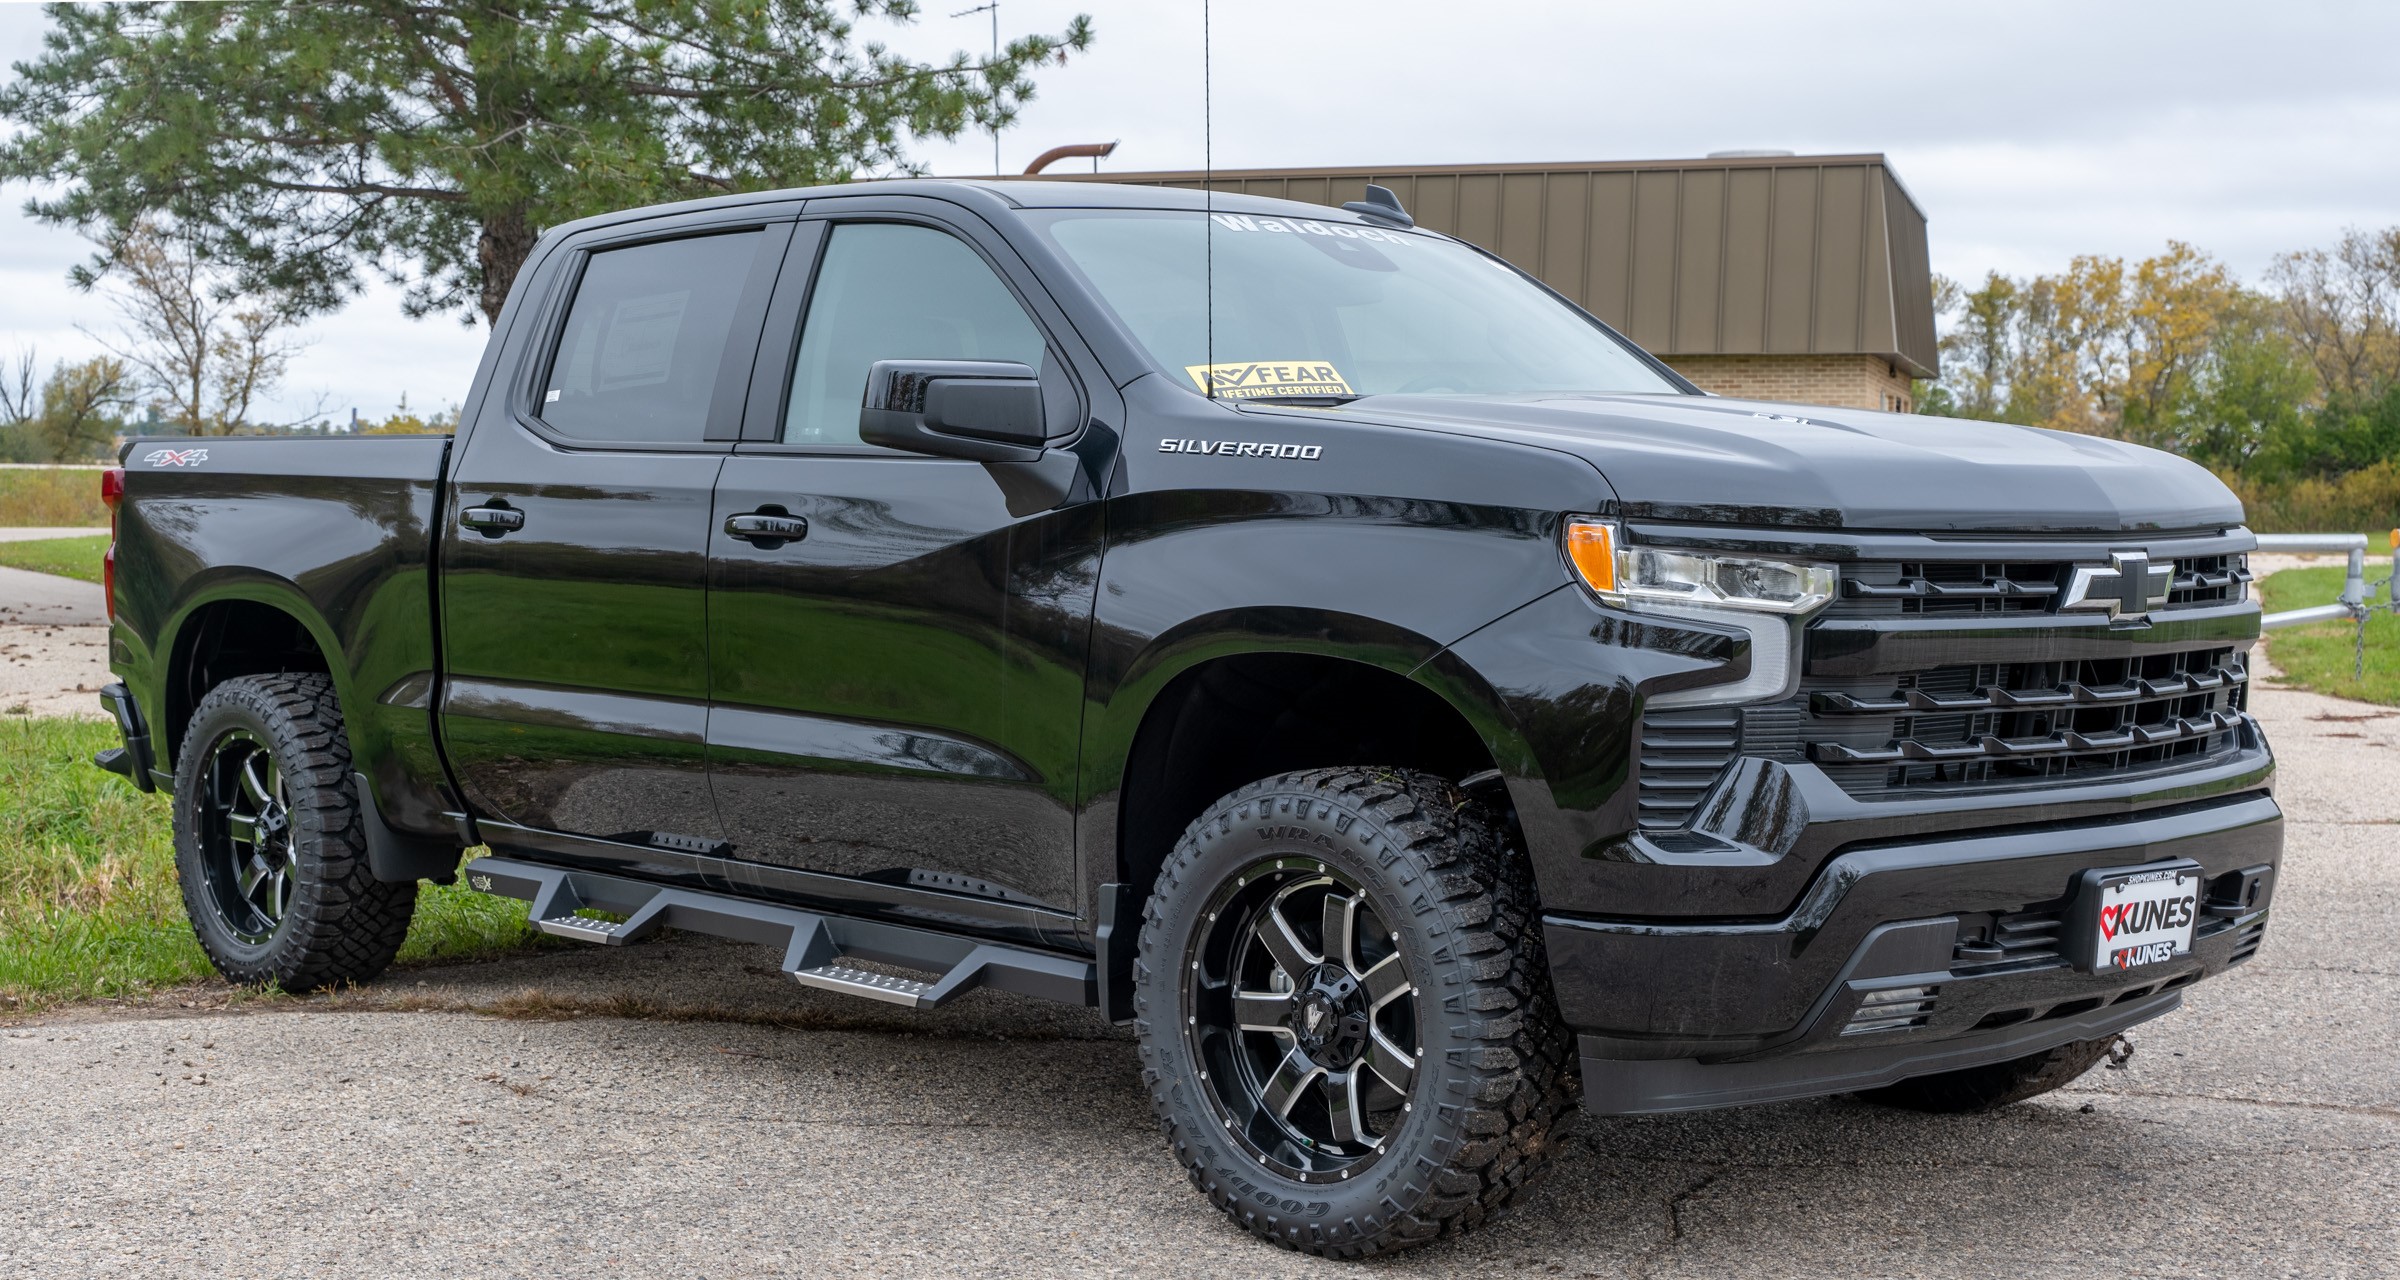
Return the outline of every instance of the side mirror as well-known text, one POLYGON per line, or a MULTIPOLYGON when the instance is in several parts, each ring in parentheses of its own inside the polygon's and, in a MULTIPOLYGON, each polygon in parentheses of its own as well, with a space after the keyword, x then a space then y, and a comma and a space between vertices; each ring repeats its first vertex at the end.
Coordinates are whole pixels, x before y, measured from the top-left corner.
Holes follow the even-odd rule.
POLYGON ((1040 457, 1047 439, 1041 383, 1034 368, 1018 362, 938 360, 883 360, 870 366, 860 416, 860 438, 869 443, 924 454, 989 462, 1030 461, 1040 457))

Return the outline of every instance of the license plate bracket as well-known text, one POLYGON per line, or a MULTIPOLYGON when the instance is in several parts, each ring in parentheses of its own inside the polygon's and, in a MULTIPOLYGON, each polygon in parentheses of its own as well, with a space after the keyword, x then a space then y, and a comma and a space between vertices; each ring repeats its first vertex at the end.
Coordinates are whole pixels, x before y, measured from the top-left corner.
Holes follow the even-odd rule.
POLYGON ((2190 953, 2204 882, 2202 869, 2195 861, 2185 859, 2130 867, 2096 868, 2079 875, 2069 924, 2070 954, 2077 967, 2087 972, 2120 971, 2181 958, 2190 953))

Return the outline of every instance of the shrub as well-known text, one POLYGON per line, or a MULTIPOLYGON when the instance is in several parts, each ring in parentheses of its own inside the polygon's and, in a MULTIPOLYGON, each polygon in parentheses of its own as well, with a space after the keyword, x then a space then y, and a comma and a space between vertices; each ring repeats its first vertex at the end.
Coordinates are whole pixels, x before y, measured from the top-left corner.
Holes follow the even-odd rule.
POLYGON ((95 527, 109 524, 108 512, 99 495, 99 467, 0 467, 0 527, 95 527))
POLYGON ((2339 532, 2366 531, 2372 534, 2400 526, 2400 462, 2385 460, 2331 479, 2304 478, 2277 483, 2250 483, 2230 474, 2221 477, 2243 500, 2251 529, 2260 532, 2339 532))

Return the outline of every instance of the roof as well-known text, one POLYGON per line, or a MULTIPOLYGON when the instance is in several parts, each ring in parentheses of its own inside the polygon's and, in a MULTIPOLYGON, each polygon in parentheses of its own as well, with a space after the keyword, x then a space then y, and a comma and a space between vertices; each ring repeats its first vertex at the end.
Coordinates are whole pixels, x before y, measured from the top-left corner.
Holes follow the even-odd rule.
POLYGON ((1734 156, 1680 160, 1227 170, 1045 175, 1041 180, 978 180, 1024 204, 1051 203, 1059 187, 1132 185, 1197 190, 1206 178, 1218 197, 1265 197, 1328 207, 1363 198, 1369 181, 1391 188, 1421 224, 1498 252, 1661 356, 1795 353, 1876 355, 1919 377, 1938 372, 1925 216, 1881 154, 1812 156, 1734 156))
POLYGON ((1128 184, 1043 178, 898 178, 723 194, 612 211, 583 218, 548 229, 554 235, 657 218, 759 204, 882 194, 942 196, 972 206, 980 202, 1015 208, 1113 208, 1235 212, 1358 223, 1364 220, 1348 212, 1292 199, 1219 190, 1213 194, 1155 183, 1128 184))

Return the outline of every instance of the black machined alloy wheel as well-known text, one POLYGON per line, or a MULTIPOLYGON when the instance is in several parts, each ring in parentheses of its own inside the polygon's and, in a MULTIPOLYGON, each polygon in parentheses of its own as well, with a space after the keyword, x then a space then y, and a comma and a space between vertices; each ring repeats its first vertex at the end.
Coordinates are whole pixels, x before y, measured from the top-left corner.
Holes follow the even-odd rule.
POLYGON ((250 729, 231 728, 209 745, 199 773, 203 792, 198 798, 199 840, 209 901, 229 933, 250 946, 266 946, 286 917, 296 882, 290 796, 286 780, 266 744, 250 729))
POLYGON ((370 978, 391 962, 405 938, 415 905, 416 883, 381 883, 372 873, 340 705, 327 675, 306 673, 241 676, 213 687, 195 708, 176 759, 174 819, 177 868, 188 916, 200 945, 220 972, 237 983, 301 991, 370 978))
POLYGON ((1284 857, 1262 861, 1218 889, 1187 953, 1187 1035, 1210 1101, 1236 1141, 1269 1168, 1304 1182, 1345 1180, 1382 1152, 1385 1137, 1408 1110, 1420 1047, 1415 987, 1394 937, 1356 882, 1313 857, 1284 857))
POLYGON ((1555 1122, 1575 1101, 1570 1042, 1552 1000, 1529 872, 1492 815, 1448 782, 1418 771, 1348 767, 1282 775, 1235 790, 1196 820, 1167 859, 1147 905, 1136 961, 1134 1006, 1146 1084, 1171 1147, 1197 1187, 1248 1232, 1290 1247, 1330 1257, 1361 1257, 1407 1247, 1474 1227, 1502 1209, 1545 1162, 1555 1122))

